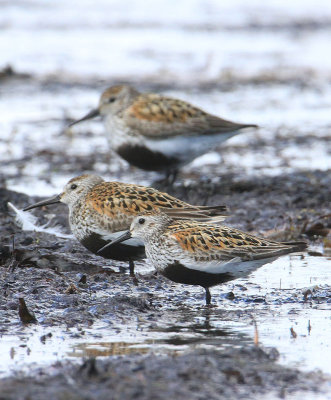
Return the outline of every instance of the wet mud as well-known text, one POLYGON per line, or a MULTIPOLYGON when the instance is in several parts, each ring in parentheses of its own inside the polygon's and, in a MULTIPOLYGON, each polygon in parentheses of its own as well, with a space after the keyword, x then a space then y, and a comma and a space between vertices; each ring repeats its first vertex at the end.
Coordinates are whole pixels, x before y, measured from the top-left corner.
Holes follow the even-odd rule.
POLYGON ((167 398, 180 399, 201 399, 205 398, 214 399, 226 398, 237 399, 254 399, 265 394, 283 399, 297 391, 304 396, 309 392, 319 392, 323 377, 316 373, 302 373, 298 371, 280 367, 274 362, 277 357, 277 349, 271 349, 266 350, 252 347, 242 349, 228 350, 221 352, 203 350, 177 356, 129 356, 99 361, 92 357, 78 365, 73 365, 69 363, 59 363, 51 368, 56 371, 52 376, 44 374, 42 370, 37 370, 38 379, 31 381, 31 378, 5 379, 0 382, 1 398, 7 399, 26 398, 32 397, 37 400, 47 397, 54 399, 127 399, 163 399, 167 398))
MULTIPOLYGON (((95 398, 96 391, 99 399, 114 398, 220 398, 247 399, 266 394, 281 398, 291 395, 322 395, 328 392, 329 376, 321 372, 306 372, 283 366, 277 362, 279 352, 271 347, 264 348, 254 341, 253 334, 246 336, 234 335, 230 347, 220 345, 230 332, 217 330, 209 320, 238 321, 249 326, 256 320, 261 320, 271 307, 267 305, 277 302, 278 308, 288 304, 294 309, 306 304, 310 307, 327 307, 331 301, 329 285, 293 290, 286 294, 280 290, 273 290, 268 301, 263 295, 246 293, 249 280, 243 285, 229 284, 218 287, 213 292, 221 292, 212 301, 218 306, 209 310, 203 307, 203 292, 172 283, 150 271, 139 275, 139 262, 137 269, 138 284, 129 277, 126 264, 103 259, 88 252, 73 238, 58 238, 48 233, 24 231, 15 223, 14 212, 8 208, 8 201, 20 209, 40 198, 14 192, 2 187, 1 202, 0 286, 1 334, 3 338, 9 335, 28 338, 40 326, 39 347, 51 340, 57 329, 68 343, 93 338, 97 343, 106 340, 97 328, 100 323, 106 324, 106 331, 120 338, 128 332, 144 331, 146 343, 154 332, 175 332, 176 336, 162 339, 162 344, 179 346, 178 350, 154 351, 149 341, 149 349, 130 350, 125 343, 122 351, 116 347, 105 353, 83 348, 83 361, 61 359, 57 362, 20 371, 0 380, 1 399, 51 398, 58 399, 95 398), (19 300, 23 298, 29 314, 23 316, 19 300), (195 347, 197 343, 205 343, 206 349, 195 347), (181 352, 180 345, 190 345, 181 352), (192 336, 185 337, 187 330, 192 336)), ((328 212, 331 185, 329 173, 319 171, 260 178, 236 178, 230 175, 222 176, 217 183, 201 179, 199 184, 184 185, 179 182, 173 187, 158 185, 163 189, 185 200, 198 203, 203 197, 205 204, 229 204, 231 213, 227 222, 246 230, 283 240, 304 238, 314 245, 325 243, 326 251, 331 224, 328 212)), ((40 225, 60 226, 63 233, 69 233, 66 207, 60 204, 34 211, 40 225)), ((11 351, 15 354, 15 345, 11 351)))

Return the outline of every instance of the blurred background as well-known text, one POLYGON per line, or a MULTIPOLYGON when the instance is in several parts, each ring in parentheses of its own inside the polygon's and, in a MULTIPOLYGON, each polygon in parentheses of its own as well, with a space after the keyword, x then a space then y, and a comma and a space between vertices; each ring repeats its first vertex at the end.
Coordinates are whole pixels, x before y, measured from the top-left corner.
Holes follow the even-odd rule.
MULTIPOLYGON (((160 178, 160 174, 134 169, 110 151, 100 120, 92 120, 69 129, 68 124, 96 107, 102 90, 111 85, 127 82, 142 91, 152 91, 187 100, 211 113, 238 122, 259 124, 260 130, 241 133, 183 168, 174 187, 163 189, 192 203, 227 204, 232 214, 227 221, 242 229, 270 235, 279 240, 306 236, 317 241, 308 255, 284 258, 256 272, 249 282, 243 280, 215 290, 221 305, 210 318, 211 331, 207 332, 197 304, 201 305, 200 288, 187 288, 182 292, 169 286, 151 284, 154 297, 162 301, 164 335, 125 325, 125 338, 120 337, 115 326, 123 327, 122 320, 111 328, 103 308, 96 320, 106 331, 93 326, 89 332, 107 335, 107 340, 144 343, 148 334, 153 338, 171 338, 179 333, 202 343, 211 343, 218 351, 223 342, 220 332, 225 329, 226 346, 242 344, 245 336, 251 341, 253 329, 250 314, 253 309, 257 317, 261 343, 278 347, 284 363, 311 370, 317 368, 330 373, 331 367, 324 350, 330 350, 329 312, 330 290, 330 262, 325 249, 330 250, 331 122, 331 0, 79 0, 0 0, 0 186, 30 195, 48 197, 59 192, 68 179, 85 172, 98 173, 106 179, 151 185, 160 178), (193 305, 193 314, 174 309, 179 303, 193 305), (296 341, 289 335, 292 325, 299 334, 296 341), (235 304, 224 293, 235 294, 235 304), (320 238, 328 235, 328 243, 320 238)), ((52 327, 54 341, 41 346, 38 330, 29 346, 33 349, 31 357, 23 358, 27 350, 16 343, 17 321, 11 305, 6 312, 12 322, 9 332, 15 332, 0 349, 0 374, 12 364, 33 360, 46 361, 71 357, 73 351, 80 354, 79 340, 59 327, 52 327), (9 343, 17 353, 8 352, 9 343)), ((17 246, 23 250, 32 240, 37 252, 48 255, 54 270, 63 259, 71 264, 74 256, 81 263, 92 259, 75 240, 56 239, 56 251, 53 255, 54 236, 23 231, 14 225, 13 215, 4 212, 1 234, 11 244, 14 232, 17 246)), ((44 294, 59 289, 45 280, 41 295, 31 290, 39 283, 38 270, 32 269, 29 276, 17 269, 13 280, 5 263, 4 283, 10 276, 21 294, 23 287, 37 299, 32 308, 39 310, 39 297, 45 300, 46 322, 53 295, 44 294)), ((98 299, 145 294, 144 286, 121 283, 124 275, 119 274, 117 287, 113 277, 97 294, 98 299)), ((39 211, 44 224, 54 220, 63 226, 67 220, 67 207, 39 211)), ((7 197, 20 208, 32 203, 32 199, 4 191, 2 211, 6 211, 7 197)), ((94 257, 90 264, 104 266, 105 260, 94 257)), ((61 304, 59 323, 74 314, 64 316, 61 304)), ((129 307, 136 321, 135 308, 129 307)), ((85 340, 96 340, 89 334, 85 340)), ((25 331, 26 338, 34 332, 25 331)))
POLYGON ((48 195, 57 190, 67 179, 84 171, 94 171, 108 178, 151 184, 159 175, 134 169, 109 151, 102 124, 96 120, 78 126, 69 131, 65 128, 71 119, 79 118, 96 105, 103 89, 112 84, 129 83, 144 91, 155 91, 184 99, 224 118, 240 122, 260 124, 261 130, 236 136, 210 154, 201 157, 183 169, 180 179, 185 183, 207 178, 215 180, 228 173, 238 176, 289 173, 298 170, 326 170, 331 167, 330 154, 331 55, 330 50, 331 24, 331 1, 325 0, 259 1, 231 0, 146 0, 143 4, 139 1, 101 0, 88 1, 2 0, 0 4, 0 133, 1 179, 11 188, 31 194, 48 195))

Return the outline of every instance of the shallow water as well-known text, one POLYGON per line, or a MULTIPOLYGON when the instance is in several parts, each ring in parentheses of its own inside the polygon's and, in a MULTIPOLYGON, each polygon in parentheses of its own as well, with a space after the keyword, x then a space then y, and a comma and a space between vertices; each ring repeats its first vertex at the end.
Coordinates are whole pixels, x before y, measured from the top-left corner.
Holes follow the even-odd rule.
MULTIPOLYGON (((255 331, 253 317, 256 323, 260 345, 278 348, 281 363, 308 371, 318 369, 331 373, 331 366, 328 359, 325 355, 331 345, 329 330, 331 315, 331 304, 321 297, 321 304, 312 304, 308 294, 307 301, 303 301, 303 293, 310 287, 313 296, 316 288, 327 297, 327 283, 331 280, 330 258, 305 256, 302 260, 300 256, 283 257, 270 264, 262 267, 248 279, 240 279, 212 290, 213 299, 219 306, 208 310, 203 307, 203 294, 201 289, 182 285, 173 285, 175 294, 187 290, 197 294, 197 299, 192 301, 191 297, 185 302, 188 309, 183 310, 173 305, 171 298, 164 299, 163 311, 168 317, 168 323, 153 324, 138 317, 135 323, 117 327, 118 331, 110 323, 100 321, 83 331, 72 328, 38 326, 22 327, 19 323, 14 335, 2 335, 0 342, 0 377, 16 371, 29 371, 31 368, 67 359, 77 359, 83 357, 101 357, 140 353, 173 353, 184 352, 194 348, 221 348, 248 345, 254 342, 255 331), (228 300, 225 294, 232 290, 235 294, 234 300, 228 300), (290 334, 291 327, 297 335, 296 339, 290 334), (46 336, 51 332, 51 337, 46 336)), ((109 292, 98 295, 110 296, 109 292)))

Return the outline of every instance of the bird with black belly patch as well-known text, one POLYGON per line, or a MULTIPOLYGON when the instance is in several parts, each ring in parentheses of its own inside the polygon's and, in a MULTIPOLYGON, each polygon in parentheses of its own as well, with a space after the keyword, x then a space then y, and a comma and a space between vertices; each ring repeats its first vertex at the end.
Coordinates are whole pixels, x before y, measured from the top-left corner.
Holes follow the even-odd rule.
POLYGON ((244 128, 257 128, 256 124, 244 124, 229 121, 208 113, 197 107, 185 101, 153 93, 141 93, 129 85, 118 85, 106 89, 101 96, 98 107, 90 112, 84 117, 73 122, 71 126, 100 115, 104 121, 107 136, 111 149, 133 166, 146 170, 155 171, 163 171, 174 179, 179 168, 192 161, 197 157, 209 151, 219 144, 237 134, 244 128))
POLYGON ((162 210, 170 215, 173 209, 179 208, 181 217, 185 219, 195 218, 196 219, 217 222, 225 218, 226 206, 193 206, 170 195, 149 187, 117 182, 105 182, 100 176, 87 174, 72 178, 65 186, 61 194, 26 207, 24 211, 61 202, 67 205, 69 209, 69 222, 71 230, 78 240, 89 250, 106 258, 129 262, 130 274, 134 275, 134 261, 145 258, 145 250, 142 240, 134 238, 125 243, 120 243, 100 253, 98 251, 109 242, 115 239, 128 229, 134 217, 142 212, 162 210))
POLYGON ((210 305, 211 301, 210 287, 239 278, 245 277, 250 273, 265 264, 270 263, 281 256, 290 253, 304 250, 307 246, 305 242, 277 242, 257 237, 239 230, 222 225, 217 225, 191 220, 180 220, 176 219, 177 210, 174 210, 171 217, 159 212, 154 215, 150 213, 138 216, 134 219, 129 230, 112 243, 106 246, 107 248, 133 238, 140 239, 144 242, 147 256, 158 272, 167 278, 178 283, 202 286, 205 290, 206 305, 210 305))

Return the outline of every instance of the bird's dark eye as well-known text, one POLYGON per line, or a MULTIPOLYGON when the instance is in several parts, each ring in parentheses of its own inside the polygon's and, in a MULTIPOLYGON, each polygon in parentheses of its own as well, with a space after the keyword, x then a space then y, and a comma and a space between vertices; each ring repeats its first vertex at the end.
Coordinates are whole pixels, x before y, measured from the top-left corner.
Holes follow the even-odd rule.
POLYGON ((74 190, 78 187, 77 186, 76 184, 72 184, 71 187, 72 190, 74 190))
POLYGON ((140 224, 144 224, 145 223, 145 219, 143 218, 139 218, 138 223, 140 224))
POLYGON ((112 103, 116 101, 116 98, 114 97, 110 97, 108 101, 110 103, 112 103))

